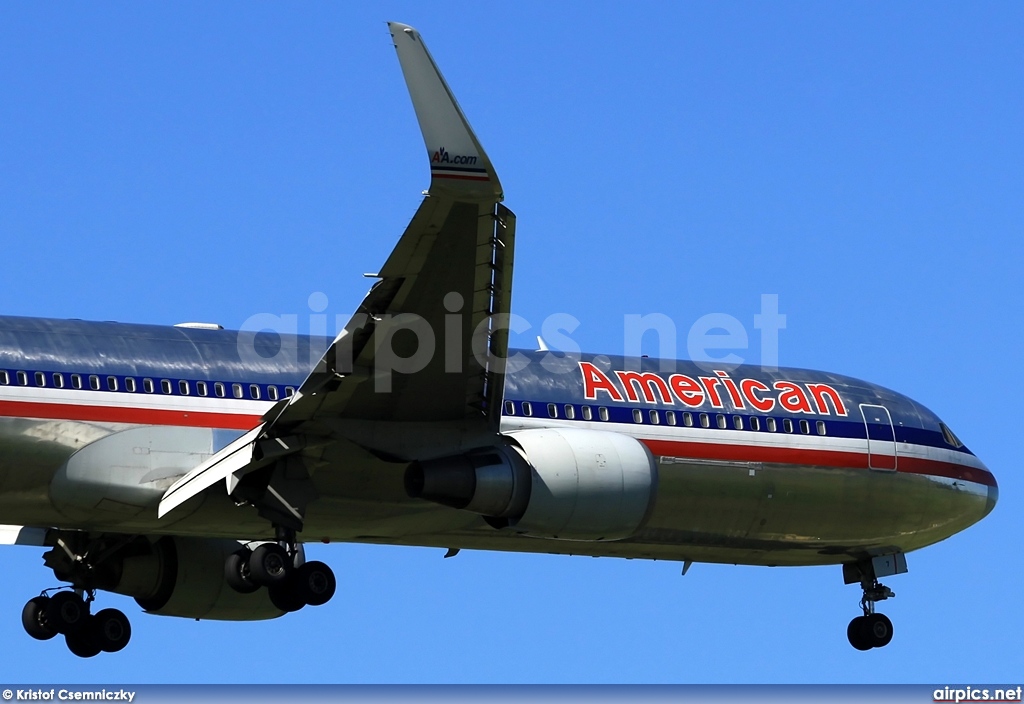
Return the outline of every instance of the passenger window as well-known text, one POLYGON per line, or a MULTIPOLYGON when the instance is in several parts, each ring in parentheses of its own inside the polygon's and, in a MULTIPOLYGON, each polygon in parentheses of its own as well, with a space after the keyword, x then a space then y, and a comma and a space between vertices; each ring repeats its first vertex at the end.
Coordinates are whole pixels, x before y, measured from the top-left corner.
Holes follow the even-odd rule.
POLYGON ((220 398, 224 398, 226 394, 225 385, 221 382, 214 382, 214 391, 216 396, 220 398))
POLYGON ((641 409, 633 409, 632 413, 634 422, 637 423, 643 423, 643 415, 641 409))
POLYGON ((53 385, 56 388, 64 388, 65 384, 64 378, 61 373, 55 373, 52 375, 53 385))
POLYGON ((145 378, 143 381, 143 388, 145 393, 154 393, 154 384, 153 380, 149 378, 145 378))
POLYGON ((178 385, 179 395, 190 395, 190 386, 186 380, 179 380, 178 385))
POLYGON ((135 378, 131 377, 125 377, 125 387, 127 391, 133 393, 137 391, 137 387, 135 378))
POLYGON ((249 386, 250 397, 257 400, 261 398, 260 389, 258 385, 253 384, 249 386))
POLYGON ((710 428, 710 420, 708 414, 704 413, 699 414, 700 423, 701 427, 706 428, 710 428))
POLYGON ((98 375, 89 375, 89 382, 91 390, 100 390, 100 380, 98 375))
POLYGON ((599 407, 598 412, 599 410, 599 419, 602 421, 609 421, 609 412, 607 407, 599 407))
POLYGON ((295 391, 295 388, 291 386, 286 386, 285 389, 285 396, 286 398, 290 398, 294 395, 295 391))
POLYGON ((203 381, 196 381, 196 388, 198 396, 206 397, 208 394, 208 386, 207 382, 203 381))
POLYGON ((733 416, 733 424, 735 429, 739 430, 743 430, 743 421, 742 417, 737 415, 738 416, 733 416))
POLYGON ((528 401, 522 402, 523 416, 532 416, 532 404, 528 401))
POLYGON ((766 427, 769 432, 777 432, 777 424, 775 418, 768 417, 766 420, 766 427))
POLYGON ((809 422, 805 419, 801 419, 799 422, 800 430, 802 434, 809 434, 810 432, 809 422))
POLYGON ((242 385, 238 383, 234 383, 232 386, 232 391, 234 398, 239 399, 243 398, 243 392, 242 385))
POLYGON ((683 412, 683 422, 684 426, 689 427, 693 427, 693 417, 692 413, 688 412, 683 412))
POLYGON ((0 370, 0 385, 9 385, 10 381, 9 373, 5 370, 0 370))
POLYGON ((160 381, 161 385, 161 389, 164 394, 172 394, 172 385, 170 380, 164 379, 160 381))
POLYGON ((45 374, 41 372, 35 372, 34 377, 35 385, 38 387, 46 387, 45 378, 45 374))
POLYGON ((77 389, 83 389, 82 379, 81 375, 77 374, 71 374, 71 382, 72 388, 77 389))
POLYGON ((760 422, 759 418, 755 417, 751 417, 749 420, 751 429, 756 431, 760 430, 760 422))
POLYGON ((592 421, 592 410, 590 406, 581 406, 581 412, 583 420, 588 421, 592 421))
POLYGON ((505 414, 511 416, 515 415, 515 407, 513 401, 505 401, 504 406, 505 414))
POLYGON ((28 374, 24 371, 18 371, 16 374, 17 380, 19 385, 24 386, 28 386, 28 374))
POLYGON ((676 413, 673 411, 666 411, 665 413, 666 419, 666 423, 671 426, 675 426, 677 424, 676 413))
POLYGON ((274 385, 269 385, 267 388, 268 398, 273 401, 277 401, 279 398, 279 394, 278 387, 274 385))
POLYGON ((653 409, 649 411, 649 418, 651 424, 660 424, 660 417, 658 411, 653 409))
POLYGON ((117 378, 113 376, 107 376, 107 386, 108 390, 113 391, 117 391, 118 387, 117 378))
POLYGON ((791 419, 785 418, 783 421, 783 428, 786 433, 793 433, 793 423, 791 419))
POLYGON ((575 410, 574 406, 570 404, 566 404, 564 407, 564 414, 566 418, 571 420, 575 418, 575 410))
POLYGON ((818 435, 822 436, 826 435, 826 425, 824 421, 816 421, 816 429, 818 435))
POLYGON ((725 429, 727 426, 726 417, 722 414, 716 414, 716 424, 719 429, 725 429))
POLYGON ((547 411, 550 418, 558 418, 557 408, 556 404, 550 402, 547 406, 547 411))

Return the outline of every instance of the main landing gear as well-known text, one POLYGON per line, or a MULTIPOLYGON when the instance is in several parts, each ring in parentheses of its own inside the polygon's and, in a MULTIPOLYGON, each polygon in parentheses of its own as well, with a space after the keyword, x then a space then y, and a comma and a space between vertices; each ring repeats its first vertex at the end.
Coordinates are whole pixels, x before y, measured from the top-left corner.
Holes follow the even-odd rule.
POLYGON ((229 556, 225 564, 225 581, 238 593, 253 593, 261 587, 267 587, 270 600, 275 606, 285 612, 294 612, 306 606, 318 606, 327 603, 334 595, 336 588, 336 579, 330 567, 319 561, 301 562, 294 531, 280 528, 277 543, 263 543, 252 549, 245 547, 229 556))
POLYGON ((876 603, 896 596, 893 591, 878 581, 878 577, 905 573, 907 569, 905 556, 900 552, 888 555, 878 556, 843 565, 844 580, 847 584, 859 582, 863 593, 859 604, 863 614, 852 619, 847 628, 847 636, 850 643, 857 650, 864 651, 888 645, 893 636, 893 625, 889 617, 875 611, 876 603))
POLYGON ((39 640, 48 640, 62 634, 68 649, 75 655, 85 658, 92 657, 102 652, 116 652, 122 650, 128 643, 131 637, 131 625, 126 616, 119 610, 110 608, 91 614, 90 607, 95 598, 94 590, 67 591, 61 590, 50 595, 46 592, 28 601, 22 611, 22 622, 27 634, 39 640))

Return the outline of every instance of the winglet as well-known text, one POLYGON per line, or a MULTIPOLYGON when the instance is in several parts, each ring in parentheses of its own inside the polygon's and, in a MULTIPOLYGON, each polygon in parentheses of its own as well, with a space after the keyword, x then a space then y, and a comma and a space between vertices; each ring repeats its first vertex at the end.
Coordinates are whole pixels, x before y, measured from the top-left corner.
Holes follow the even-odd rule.
POLYGON ((458 197, 502 199, 502 188, 491 163, 472 130, 462 111, 417 31, 407 25, 391 22, 389 27, 427 149, 431 172, 431 192, 442 190, 458 197))

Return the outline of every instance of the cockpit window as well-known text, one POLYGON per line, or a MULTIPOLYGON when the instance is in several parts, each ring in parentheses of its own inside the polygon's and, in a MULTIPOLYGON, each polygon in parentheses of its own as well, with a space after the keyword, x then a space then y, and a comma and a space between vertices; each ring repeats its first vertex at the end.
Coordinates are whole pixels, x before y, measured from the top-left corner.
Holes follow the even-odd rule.
POLYGON ((963 444, 945 423, 940 423, 940 428, 944 439, 946 443, 956 448, 962 448, 963 444))

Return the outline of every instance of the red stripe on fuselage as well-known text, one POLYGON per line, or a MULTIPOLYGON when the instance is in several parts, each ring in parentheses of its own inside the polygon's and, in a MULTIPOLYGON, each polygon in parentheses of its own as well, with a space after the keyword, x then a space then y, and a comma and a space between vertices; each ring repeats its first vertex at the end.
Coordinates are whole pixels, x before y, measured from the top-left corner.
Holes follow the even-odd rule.
POLYGON ((112 422, 145 425, 157 425, 249 430, 259 423, 261 416, 232 413, 141 408, 122 406, 104 406, 0 400, 0 417, 12 417, 100 422, 112 422))
MULTIPOLYGON (((188 410, 153 409, 123 406, 105 406, 0 400, 0 417, 11 417, 92 422, 111 422, 142 425, 156 425, 248 430, 259 424, 261 415, 188 410)), ((750 462, 837 467, 868 470, 868 453, 827 450, 653 439, 640 439, 653 454, 661 456, 741 462, 750 462)), ((993 475, 985 470, 954 463, 900 455, 898 461, 898 472, 937 476, 974 482, 988 486, 997 486, 993 475)))
MULTIPOLYGON (((868 470, 868 454, 856 452, 748 445, 708 443, 653 439, 640 439, 654 454, 660 456, 742 462, 758 462, 782 464, 820 466, 868 470)), ((965 465, 922 458, 899 455, 897 461, 897 472, 936 476, 973 482, 989 486, 997 486, 993 475, 987 471, 965 465)))

